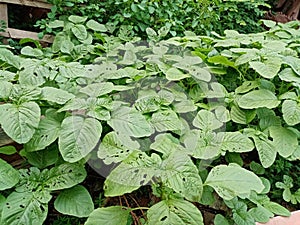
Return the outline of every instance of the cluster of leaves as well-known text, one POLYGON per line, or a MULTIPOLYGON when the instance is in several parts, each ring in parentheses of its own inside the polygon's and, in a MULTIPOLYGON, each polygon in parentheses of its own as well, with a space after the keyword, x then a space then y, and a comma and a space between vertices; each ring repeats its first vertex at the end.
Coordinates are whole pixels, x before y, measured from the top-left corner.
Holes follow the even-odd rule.
POLYGON ((104 193, 106 197, 119 196, 135 191, 144 185, 151 185, 154 194, 161 200, 148 208, 146 224, 203 224, 201 212, 193 203, 211 204, 216 200, 214 193, 224 200, 232 219, 227 219, 221 215, 216 216, 215 225, 230 223, 253 225, 257 222, 265 222, 275 215, 289 216, 289 212, 266 196, 270 191, 270 182, 261 173, 248 170, 240 155, 257 152, 259 158, 257 162, 263 168, 268 168, 274 164, 277 154, 291 161, 299 160, 300 155, 298 123, 300 125, 299 89, 300 63, 299 22, 277 26, 271 22, 265 21, 270 31, 254 34, 241 34, 236 31, 226 31, 224 36, 211 37, 197 36, 191 32, 185 32, 185 36, 159 41, 155 38, 149 43, 139 42, 137 38, 130 42, 122 42, 122 38, 105 35, 107 27, 87 17, 69 16, 66 21, 54 20, 50 26, 60 29, 51 47, 45 49, 25 47, 21 50, 21 55, 15 55, 4 47, 0 48, 1 69, 0 74, 0 123, 5 133, 15 141, 24 145, 24 149, 19 153, 32 165, 31 169, 18 171, 2 160, 0 178, 0 190, 12 190, 8 196, 0 195, 1 224, 42 224, 47 214, 47 205, 55 191, 61 190, 54 203, 56 209, 64 214, 88 218, 85 224, 126 224, 130 220, 132 208, 120 206, 102 207, 95 210, 88 192, 84 187, 79 185, 86 176, 84 164, 95 158, 112 168, 104 183, 104 193), (208 169, 200 165, 210 161, 214 166, 208 169), (216 163, 225 156, 227 163, 216 163))
POLYGON ((299 193, 300 185, 299 187, 300 182, 300 178, 295 171, 299 171, 300 169, 299 165, 288 160, 282 157, 278 157, 272 166, 267 170, 262 170, 259 167, 260 172, 269 179, 271 183, 272 193, 270 193, 271 198, 280 200, 284 203, 284 201, 292 203, 288 206, 298 208, 300 202, 300 198, 295 196, 299 193), (297 202, 297 198, 299 199, 297 202))
POLYGON ((168 37, 175 36, 183 36, 185 30, 192 30, 197 34, 202 34, 206 35, 213 31, 221 33, 226 29, 234 29, 244 33, 261 31, 262 27, 256 22, 263 17, 265 10, 270 7, 265 0, 253 1, 241 1, 233 0, 229 1, 213 0, 191 0, 161 1, 157 0, 153 1, 145 0, 140 1, 132 0, 116 0, 98 1, 76 0, 63 1, 61 0, 49 0, 54 6, 46 19, 38 21, 37 26, 45 31, 41 34, 56 32, 53 28, 48 26, 49 22, 58 19, 67 18, 63 16, 76 15, 86 16, 89 18, 106 25, 112 34, 130 37, 137 36, 147 39, 147 34, 146 29, 150 27, 156 31, 165 28, 168 32, 168 37), (69 10, 64 9, 69 8, 69 10))
POLYGON ((220 19, 213 24, 210 29, 219 33, 223 33, 223 31, 228 29, 232 30, 236 30, 242 33, 252 33, 261 32, 264 30, 258 20, 263 19, 266 11, 272 7, 266 0, 250 1, 248 0, 230 1, 219 1, 218 4, 219 17, 220 19))
POLYGON ((5 22, 6 21, 0 20, 0 32, 4 32, 7 26, 5 22))
MULTIPOLYGON (((5 21, 1 20, 0 21, 0 32, 4 32, 7 26, 5 21)), ((2 41, 3 37, 0 37, 0 43, 2 41)))

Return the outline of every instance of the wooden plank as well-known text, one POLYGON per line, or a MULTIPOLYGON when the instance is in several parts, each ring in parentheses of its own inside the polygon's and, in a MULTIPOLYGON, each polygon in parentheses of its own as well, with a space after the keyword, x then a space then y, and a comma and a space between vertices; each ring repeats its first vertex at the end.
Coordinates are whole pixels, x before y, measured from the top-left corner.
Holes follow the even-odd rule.
POLYGON ((7 27, 6 32, 0 32, 0 35, 9 38, 20 39, 25 38, 29 38, 43 42, 52 43, 54 39, 54 37, 50 35, 46 35, 42 38, 44 39, 39 39, 37 35, 39 34, 35 32, 26 31, 12 28, 8 28, 7 27))
POLYGON ((48 1, 42 0, 38 0, 40 1, 34 0, 0 0, 0 3, 13 4, 28 6, 33 7, 48 9, 49 9, 53 6, 50 4, 46 2, 48 1))
POLYGON ((6 21, 5 22, 7 27, 8 21, 8 17, 7 4, 1 4, 0 2, 0 20, 6 21))

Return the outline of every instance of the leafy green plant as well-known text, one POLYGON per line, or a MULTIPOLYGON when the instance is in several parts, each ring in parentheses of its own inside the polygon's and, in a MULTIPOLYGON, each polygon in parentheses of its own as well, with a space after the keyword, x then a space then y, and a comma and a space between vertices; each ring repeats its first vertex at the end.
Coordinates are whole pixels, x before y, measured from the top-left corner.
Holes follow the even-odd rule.
POLYGON ((0 20, 0 32, 4 32, 6 27, 7 27, 6 23, 4 22, 6 21, 0 20))
POLYGON ((3 190, 15 187, 15 190, 5 199, 5 203, 2 207, 1 222, 3 224, 42 224, 46 218, 48 211, 47 203, 52 199, 51 192, 62 189, 66 189, 60 193, 55 201, 55 208, 63 214, 74 215, 78 217, 87 217, 94 208, 93 203, 89 194, 83 186, 76 185, 84 180, 86 176, 86 172, 82 164, 70 164, 64 163, 50 169, 51 170, 46 169, 42 171, 35 167, 31 167, 30 169, 22 169, 17 171, 3 160, 0 161, 2 170, 1 178, 0 189, 3 190), (80 205, 76 205, 77 201, 81 201, 80 205))
POLYGON ((286 202, 290 202, 293 204, 295 204, 300 203, 300 188, 294 193, 291 192, 291 188, 292 189, 294 185, 293 184, 293 179, 290 177, 286 175, 284 175, 283 180, 283 182, 276 182, 276 184, 275 184, 277 188, 283 189, 283 195, 282 193, 283 198, 286 202))
POLYGON ((227 1, 219 1, 217 9, 219 12, 219 19, 218 23, 215 23, 211 29, 222 34, 224 30, 232 29, 230 30, 236 30, 242 33, 251 33, 262 32, 263 28, 258 21, 264 18, 265 11, 271 8, 267 1, 263 0, 256 1, 246 0, 238 1, 231 0, 227 1))
MULTIPOLYGON (((42 224, 46 217, 48 203, 56 191, 60 191, 53 205, 61 213, 88 218, 85 224, 102 224, 110 222, 124 224, 133 220, 132 212, 136 210, 147 210, 147 224, 203 224, 202 215, 196 204, 211 204, 215 201, 225 202, 227 210, 228 223, 254 225, 256 221, 266 221, 275 215, 289 216, 289 212, 266 196, 270 191, 270 183, 262 171, 266 171, 275 163, 277 155, 291 161, 299 160, 299 138, 298 125, 300 121, 298 105, 299 71, 299 23, 295 22, 277 26, 268 20, 263 23, 271 29, 262 33, 244 34, 230 30, 226 31, 224 37, 214 33, 216 37, 198 36, 191 32, 185 32, 185 37, 175 37, 162 41, 154 40, 149 43, 142 43, 135 39, 129 42, 102 33, 94 27, 105 27, 85 17, 71 16, 64 20, 53 21, 52 26, 62 30, 56 37, 52 46, 44 49, 24 47, 19 56, 4 48, 0 48, 1 69, 0 74, 0 123, 7 136, 25 146, 21 153, 33 167, 18 171, 5 162, 1 162, 1 167, 9 172, 1 174, 2 190, 12 190, 12 194, 0 198, 2 204, 1 224, 9 224, 12 212, 8 206, 14 205, 16 200, 25 195, 24 204, 17 205, 18 215, 24 213, 23 206, 38 207, 37 222, 26 220, 26 224, 42 224), (152 204, 136 208, 119 205, 98 208, 93 211, 89 195, 85 188, 79 185, 86 176, 84 165, 95 156, 105 165, 113 167, 103 185, 105 197, 121 196, 135 191, 146 185, 151 185, 153 194, 159 199, 152 204), (247 165, 239 155, 258 154, 257 164, 247 165), (87 211, 74 207, 84 197, 87 211), (81 175, 70 179, 78 169, 81 175), (210 162, 210 167, 205 166, 205 162, 210 162)), ((21 222, 29 217, 17 217, 13 220, 21 222)), ((216 220, 225 221, 225 217, 218 216, 216 220)))
POLYGON ((166 32, 166 37, 179 36, 183 36, 185 30, 192 30, 197 34, 207 35, 212 31, 222 33, 227 29, 235 29, 245 33, 262 31, 262 27, 256 22, 263 17, 264 13, 270 7, 265 0, 255 1, 225 1, 215 0, 211 1, 207 0, 190 0, 184 1, 180 0, 172 1, 161 1, 157 0, 153 1, 145 0, 140 1, 130 0, 121 0, 117 1, 111 0, 103 2, 95 1, 79 0, 60 1, 62 0, 49 0, 54 6, 48 15, 48 19, 41 20, 37 22, 36 26, 43 30, 43 33, 52 33, 54 30, 49 26, 49 22, 60 18, 64 15, 68 16, 73 15, 85 16, 107 26, 109 32, 122 38, 138 36, 144 39, 148 38, 147 28, 150 28, 157 32, 162 29, 166 32))
MULTIPOLYGON (((1 20, 0 21, 0 32, 4 32, 7 26, 5 21, 1 20)), ((3 37, 0 37, 0 41, 2 42, 3 37)))

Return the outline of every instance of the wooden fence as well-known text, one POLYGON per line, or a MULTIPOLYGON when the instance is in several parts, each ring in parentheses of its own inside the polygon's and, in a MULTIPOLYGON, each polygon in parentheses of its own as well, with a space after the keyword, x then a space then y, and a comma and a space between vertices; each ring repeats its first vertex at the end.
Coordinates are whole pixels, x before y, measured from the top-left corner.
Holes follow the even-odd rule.
MULTIPOLYGON (((50 9, 52 5, 46 2, 48 1, 44 0, 0 0, 0 20, 3 20, 8 26, 8 4, 22 5, 23 6, 40 8, 45 9, 50 9)), ((42 40, 38 38, 38 34, 35 32, 27 31, 8 27, 5 32, 0 32, 0 35, 8 38, 19 39, 25 38, 29 38, 40 41, 50 43, 53 41, 53 37, 50 35, 45 35, 42 40)))

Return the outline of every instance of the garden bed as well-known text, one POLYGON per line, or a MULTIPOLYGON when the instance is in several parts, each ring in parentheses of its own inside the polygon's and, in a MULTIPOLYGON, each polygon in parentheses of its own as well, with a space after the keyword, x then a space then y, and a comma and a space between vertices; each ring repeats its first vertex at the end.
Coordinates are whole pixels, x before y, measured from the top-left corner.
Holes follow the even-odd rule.
MULTIPOLYGON (((135 35, 142 27, 130 33, 129 26, 115 33, 109 23, 103 24, 88 16, 64 15, 47 22, 43 20, 38 23, 56 35, 52 44, 44 48, 35 40, 26 39, 14 49, 10 46, 0 45, 0 124, 3 130, 0 134, 0 225, 24 224, 28 225, 51 224, 56 225, 77 224, 162 225, 166 224, 217 225, 254 225, 258 222, 264 223, 276 216, 287 217, 300 206, 300 179, 298 175, 300 154, 299 139, 300 109, 299 104, 300 70, 299 21, 281 24, 271 21, 262 21, 267 31, 245 34, 232 30, 226 30, 223 35, 212 32, 207 36, 184 30, 179 36, 173 34, 178 27, 161 26, 158 30, 148 27, 144 31, 148 40, 143 40, 135 35)), ((80 13, 85 13, 92 8, 88 4, 80 13)), ((143 6, 131 3, 130 10, 143 6)), ((58 5, 51 15, 61 10, 63 6, 58 5)), ((150 9, 156 5, 145 5, 143 9, 150 9)), ((68 1, 68 8, 74 3, 68 1)))

